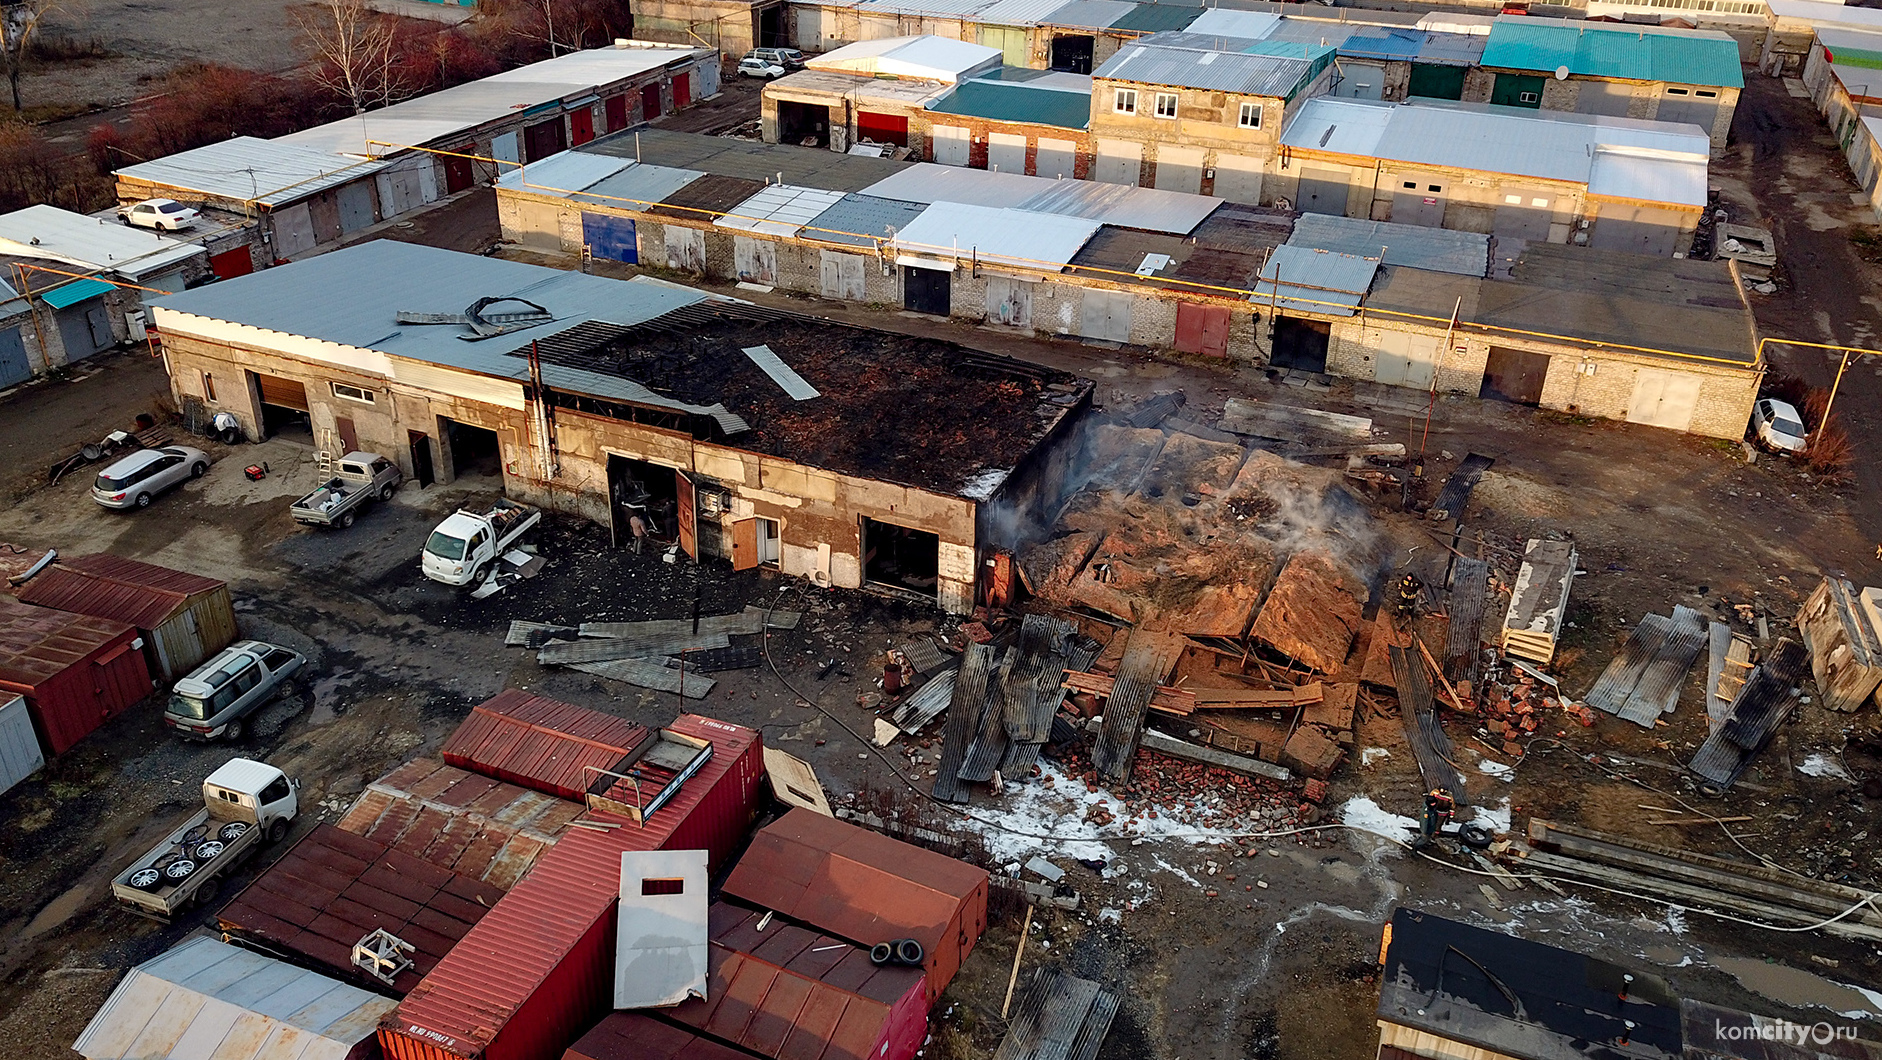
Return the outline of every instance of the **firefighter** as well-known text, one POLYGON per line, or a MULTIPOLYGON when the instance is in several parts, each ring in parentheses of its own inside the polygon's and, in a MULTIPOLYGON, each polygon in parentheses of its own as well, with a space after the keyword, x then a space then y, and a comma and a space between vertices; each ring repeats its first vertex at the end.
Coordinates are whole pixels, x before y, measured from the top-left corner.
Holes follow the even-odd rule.
POLYGON ((1419 837, 1413 844, 1414 849, 1422 849, 1431 843, 1455 816, 1456 804, 1454 797, 1448 788, 1440 786, 1427 793, 1424 798, 1424 809, 1420 824, 1419 837))
POLYGON ((1415 574, 1408 572, 1397 583, 1393 603, 1393 611, 1400 619, 1410 619, 1417 616, 1424 586, 1422 582, 1415 574))

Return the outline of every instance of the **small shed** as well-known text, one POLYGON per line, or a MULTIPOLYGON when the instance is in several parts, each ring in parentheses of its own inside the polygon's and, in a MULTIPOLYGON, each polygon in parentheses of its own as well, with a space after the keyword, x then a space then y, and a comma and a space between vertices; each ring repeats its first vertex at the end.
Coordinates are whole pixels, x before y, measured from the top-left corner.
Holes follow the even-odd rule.
POLYGON ((172 683, 236 639, 237 627, 230 592, 225 582, 161 566, 107 554, 94 554, 61 561, 25 582, 18 593, 21 601, 128 623, 141 630, 151 673, 166 684, 172 683))
POLYGON ((27 703, 22 695, 0 693, 0 793, 4 793, 42 767, 44 763, 44 756, 34 729, 27 703))
POLYGON ((1825 707, 1844 712, 1859 710, 1882 683, 1882 589, 1866 588, 1859 590, 1849 581, 1827 576, 1806 600, 1795 621, 1810 656, 1812 673, 1825 707))
POLYGON ((374 1037, 379 1021, 393 1011, 397 1003, 361 989, 206 936, 196 936, 133 968, 107 999, 72 1046, 85 1060, 236 1060, 376 1060, 379 1054, 374 1037))
POLYGON ((0 596, 0 692, 15 692, 24 697, 43 751, 49 756, 63 753, 101 725, 143 699, 153 689, 136 628, 126 623, 28 605, 0 596))
POLYGON ((722 892, 863 946, 911 937, 923 946, 928 1001, 932 1004, 959 970, 986 927, 989 873, 970 864, 804 809, 795 809, 758 832, 724 883, 722 892))

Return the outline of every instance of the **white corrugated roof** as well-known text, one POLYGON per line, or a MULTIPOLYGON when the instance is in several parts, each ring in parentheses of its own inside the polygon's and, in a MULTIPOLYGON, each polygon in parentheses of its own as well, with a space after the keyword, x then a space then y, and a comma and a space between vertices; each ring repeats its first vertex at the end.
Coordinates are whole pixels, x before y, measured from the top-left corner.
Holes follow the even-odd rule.
POLYGON ((1018 208, 1031 212, 1080 217, 1115 226, 1186 235, 1221 204, 1222 200, 1199 195, 1078 180, 1062 180, 918 162, 863 190, 866 195, 917 203, 969 203, 993 209, 1018 208))
POLYGON ((770 185, 713 221, 715 226, 787 238, 794 236, 801 228, 844 197, 844 192, 787 185, 770 185))
POLYGON ((1707 160, 1637 149, 1596 147, 1591 164, 1588 187, 1589 194, 1650 202, 1705 205, 1708 193, 1707 160))
POLYGON ((1768 7, 1779 19, 1802 19, 1817 25, 1832 25, 1882 27, 1882 10, 1853 6, 1821 0, 1767 0, 1768 7))
POLYGON ((186 200, 192 195, 239 201, 252 201, 272 208, 287 205, 337 185, 369 176, 385 167, 385 163, 365 161, 281 141, 242 136, 116 170, 116 176, 177 188, 178 197, 186 200))
POLYGON ((1098 221, 949 202, 934 203, 901 230, 891 242, 900 257, 921 258, 914 264, 929 264, 935 261, 1004 264, 1048 271, 1062 270, 1101 226, 1098 221))
POLYGON ((988 5, 988 0, 864 0, 854 6, 859 13, 904 14, 943 18, 959 18, 972 15, 988 5))
POLYGON ((1281 22, 1281 16, 1272 13, 1214 8, 1208 8, 1186 28, 1184 32, 1254 40, 1264 39, 1281 22))
POLYGON ((876 76, 912 77, 952 83, 966 75, 999 62, 1003 53, 997 48, 930 35, 923 35, 858 42, 809 59, 807 64, 810 70, 876 76))
POLYGON ((977 13, 976 21, 987 24, 1020 25, 1033 25, 1046 20, 1057 10, 1067 5, 1070 0, 996 0, 977 13))
POLYGON ((133 282, 178 266, 206 252, 203 247, 138 228, 41 204, 0 216, 0 253, 62 262, 83 271, 113 273, 133 282))
POLYGON ((1496 22, 1496 16, 1443 12, 1433 12, 1422 16, 1416 24, 1418 29, 1428 32, 1452 33, 1487 37, 1496 22))
POLYGON ((548 194, 579 192, 635 163, 629 158, 571 150, 561 152, 523 167, 507 167, 497 180, 501 187, 535 190, 548 194))
POLYGON ((1696 125, 1556 112, 1541 112, 1483 105, 1401 104, 1322 97, 1310 100, 1282 134, 1282 145, 1298 151, 1318 151, 1403 162, 1585 183, 1591 182, 1596 155, 1605 149, 1628 151, 1637 160, 1609 166, 1603 171, 1604 194, 1691 206, 1706 203, 1705 171, 1711 145, 1707 134, 1696 125), (1695 165, 1700 176, 1695 186, 1691 178, 1695 165))
POLYGON ((1367 293, 1380 264, 1380 258, 1347 254, 1283 244, 1273 250, 1260 274, 1252 301, 1273 302, 1279 307, 1327 315, 1351 315, 1367 293))
POLYGON ((275 141, 340 154, 373 156, 395 153, 400 146, 429 146, 484 124, 654 70, 690 54, 709 55, 709 50, 635 42, 627 47, 609 47, 568 54, 286 136, 275 141))

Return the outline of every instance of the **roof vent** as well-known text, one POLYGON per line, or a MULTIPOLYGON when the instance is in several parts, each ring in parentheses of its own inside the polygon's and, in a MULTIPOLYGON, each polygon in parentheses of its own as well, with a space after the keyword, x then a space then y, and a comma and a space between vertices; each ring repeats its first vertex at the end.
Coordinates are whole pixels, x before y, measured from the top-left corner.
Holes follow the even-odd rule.
POLYGON ((1329 142, 1337 128, 1337 124, 1333 124, 1328 126, 1319 141, 1319 146, 1324 148, 1329 142))
POLYGON ((387 984, 392 984, 397 975, 414 966, 410 956, 415 950, 414 946, 382 929, 375 929, 355 944, 352 950, 352 963, 387 984))

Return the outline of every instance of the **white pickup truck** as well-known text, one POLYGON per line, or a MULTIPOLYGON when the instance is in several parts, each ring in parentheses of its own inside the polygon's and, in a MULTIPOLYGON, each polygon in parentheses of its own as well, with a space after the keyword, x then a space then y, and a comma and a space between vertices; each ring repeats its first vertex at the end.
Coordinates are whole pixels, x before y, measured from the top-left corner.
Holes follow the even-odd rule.
POLYGON ((426 577, 448 585, 459 586, 482 583, 499 558, 542 518, 541 510, 500 498, 486 513, 462 509, 448 517, 433 530, 421 555, 421 570, 426 577))
POLYGON ((291 504, 291 516, 303 524, 343 528, 352 526, 358 512, 375 500, 390 500, 402 482, 402 470, 379 453, 353 452, 343 456, 333 466, 334 476, 318 488, 291 504))
POLYGON ((113 897, 136 912, 167 923, 181 909, 213 901, 219 889, 219 878, 255 852, 264 841, 272 843, 284 837, 298 810, 298 785, 275 766, 236 757, 214 771, 203 783, 203 806, 113 879, 113 897))

